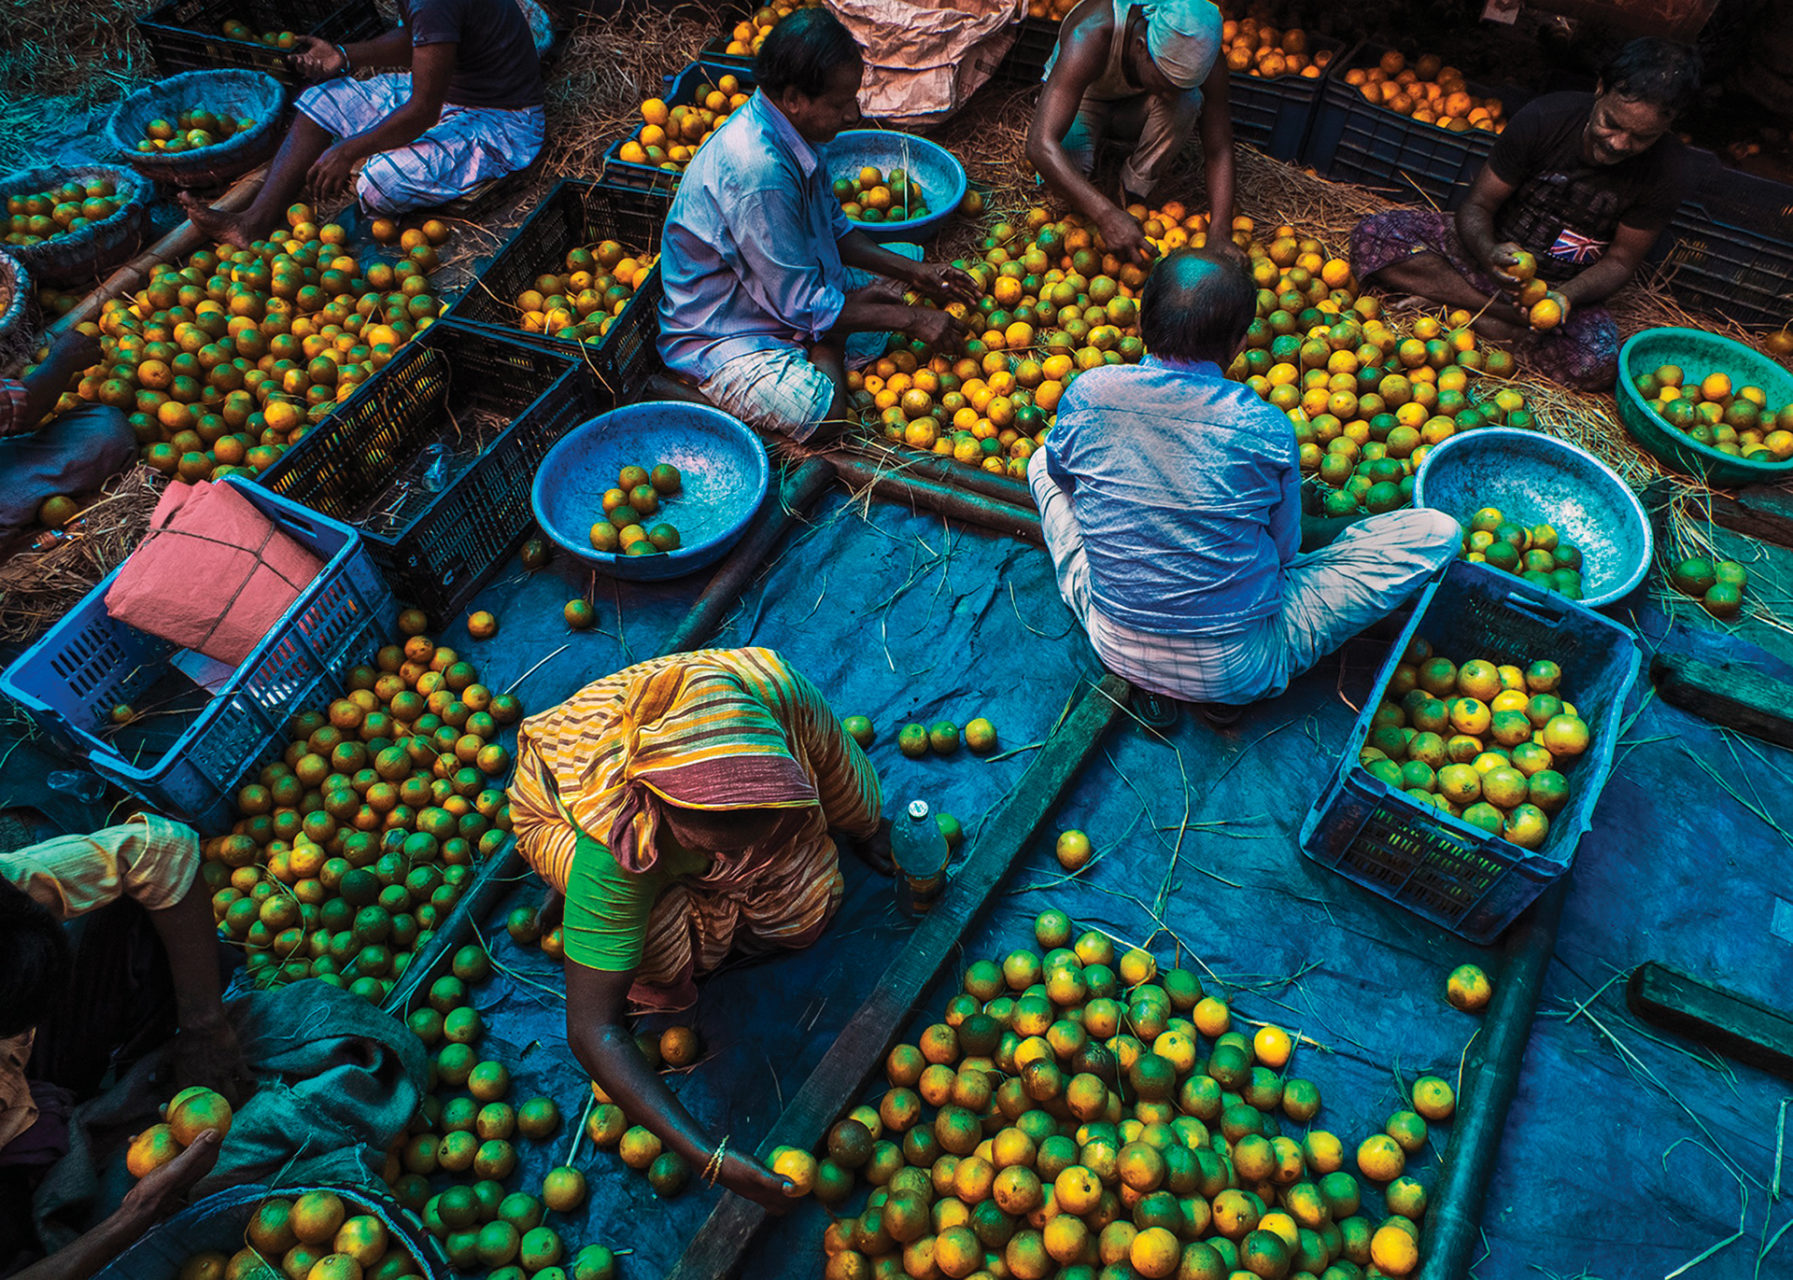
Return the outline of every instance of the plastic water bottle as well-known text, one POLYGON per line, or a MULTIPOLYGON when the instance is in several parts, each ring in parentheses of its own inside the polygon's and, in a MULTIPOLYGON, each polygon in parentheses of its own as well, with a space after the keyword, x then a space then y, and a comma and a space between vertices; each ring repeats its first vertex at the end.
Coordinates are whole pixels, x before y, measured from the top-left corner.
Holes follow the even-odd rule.
POLYGON ((96 803, 105 793, 106 783, 93 773, 84 771, 52 771, 45 776, 46 785, 52 790, 71 795, 85 803, 96 803))
POLYGON ((898 908, 906 915, 919 916, 930 910, 945 889, 947 881, 946 871, 950 853, 945 837, 925 800, 916 799, 909 803, 902 818, 894 825, 891 840, 898 908))
POLYGON ((448 479, 447 447, 439 442, 428 446, 420 453, 421 471, 421 488, 428 493, 438 493, 447 487, 448 479))

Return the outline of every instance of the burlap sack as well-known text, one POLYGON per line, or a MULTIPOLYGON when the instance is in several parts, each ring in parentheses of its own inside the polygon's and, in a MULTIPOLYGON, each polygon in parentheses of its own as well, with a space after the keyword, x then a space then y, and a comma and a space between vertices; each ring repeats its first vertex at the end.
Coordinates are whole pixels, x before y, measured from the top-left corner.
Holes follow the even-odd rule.
POLYGON ((935 0, 934 4, 895 0, 827 0, 828 6, 850 30, 863 50, 866 67, 859 105, 865 116, 897 124, 921 124, 940 120, 959 108, 991 75, 1014 41, 1017 23, 1025 13, 1025 0, 935 0))

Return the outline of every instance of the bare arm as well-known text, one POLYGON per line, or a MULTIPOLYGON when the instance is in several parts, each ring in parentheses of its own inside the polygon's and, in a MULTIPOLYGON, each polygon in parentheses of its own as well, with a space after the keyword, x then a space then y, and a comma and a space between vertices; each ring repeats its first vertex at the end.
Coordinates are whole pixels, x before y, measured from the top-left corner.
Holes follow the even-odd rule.
POLYGON ((978 286, 966 272, 949 265, 913 260, 885 249, 862 231, 855 229, 837 242, 843 264, 887 278, 901 281, 939 301, 958 301, 974 307, 982 295, 978 286))
POLYGON ((1499 209, 1513 193, 1516 188, 1497 177, 1490 166, 1485 164, 1475 179, 1468 196, 1456 214, 1456 227, 1460 238, 1471 256, 1487 270, 1504 278, 1506 262, 1497 260, 1502 250, 1510 248, 1496 242, 1494 231, 1494 218, 1499 209))
POLYGON ((1605 300, 1629 281, 1656 241, 1660 232, 1620 224, 1612 242, 1599 260, 1561 285, 1557 291, 1575 306, 1592 305, 1605 300))
MULTIPOLYGON (((568 1044, 575 1056, 607 1094, 620 1106, 631 1122, 645 1126, 697 1171, 702 1171, 711 1160, 717 1146, 645 1061, 621 1016, 635 973, 600 971, 567 960, 565 967, 568 1044)), ((788 1182, 730 1144, 718 1179, 723 1185, 779 1214, 789 1207, 788 1182)))
POLYGON ((167 957, 175 992, 179 1030, 175 1042, 176 1075, 181 1086, 196 1084, 216 1089, 236 1107, 253 1085, 242 1059, 234 1032, 223 1011, 216 931, 205 881, 197 877, 183 900, 170 907, 148 912, 167 957))
POLYGON ((339 47, 316 37, 301 36, 288 59, 304 78, 317 81, 355 70, 376 67, 409 68, 412 60, 412 47, 409 32, 402 28, 396 28, 369 41, 354 43, 339 47))
POLYGON ((23 378, 26 389, 22 430, 34 428, 54 407, 63 392, 67 390, 74 376, 98 362, 101 352, 98 339, 77 330, 71 330, 52 345, 44 361, 30 374, 23 378))
POLYGON ((1230 71, 1224 57, 1219 57, 1203 85, 1203 107, 1199 125, 1205 165, 1205 179, 1211 216, 1208 245, 1224 248, 1232 245, 1231 232, 1234 209, 1235 158, 1230 115, 1230 71))
POLYGON ((1099 229, 1108 248, 1124 260, 1149 261, 1152 255, 1139 225, 1081 173, 1062 145, 1076 117, 1086 90, 1102 75, 1113 21, 1099 18, 1099 8, 1087 0, 1067 20, 1059 41, 1058 58, 1042 90, 1027 137, 1027 156, 1052 192, 1084 215, 1099 229))
POLYGON ((138 1181, 115 1212, 72 1244, 15 1274, 14 1280, 88 1280, 143 1235, 158 1220, 174 1209, 193 1184, 211 1170, 218 1156, 219 1141, 215 1130, 206 1130, 178 1156, 138 1181))

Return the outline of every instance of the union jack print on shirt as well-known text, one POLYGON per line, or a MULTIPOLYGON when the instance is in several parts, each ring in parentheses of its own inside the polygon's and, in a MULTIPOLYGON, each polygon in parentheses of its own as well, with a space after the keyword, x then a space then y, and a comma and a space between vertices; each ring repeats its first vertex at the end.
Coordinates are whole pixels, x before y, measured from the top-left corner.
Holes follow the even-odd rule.
POLYGON ((1549 251, 1550 256, 1559 260, 1581 265, 1600 259, 1609 242, 1593 238, 1564 226, 1559 233, 1549 251))

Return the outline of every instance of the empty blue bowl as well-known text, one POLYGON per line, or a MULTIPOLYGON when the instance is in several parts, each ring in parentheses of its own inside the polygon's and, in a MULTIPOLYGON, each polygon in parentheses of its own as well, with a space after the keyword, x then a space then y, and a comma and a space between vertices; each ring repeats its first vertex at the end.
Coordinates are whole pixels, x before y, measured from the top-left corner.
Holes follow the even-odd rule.
POLYGON ((1615 603, 1640 583, 1653 557, 1651 525, 1638 498, 1611 468, 1580 447, 1538 432, 1508 428, 1483 428, 1454 435, 1429 451, 1414 480, 1413 505, 1443 511, 1466 525, 1476 510, 1494 506, 1514 522, 1530 526, 1547 522, 1582 552, 1583 605, 1594 608, 1615 603))
POLYGON ((933 235, 955 211, 967 192, 966 170, 948 150, 926 139, 898 131, 869 129, 844 131, 824 147, 823 159, 830 181, 856 177, 861 168, 870 165, 886 173, 893 168, 901 168, 919 185, 930 212, 925 217, 875 223, 853 222, 854 227, 866 233, 874 241, 916 241, 933 235))
POLYGON ((575 427, 554 446, 537 469, 531 500, 538 524, 551 539, 576 557, 619 579, 654 582, 679 577, 713 564, 739 540, 765 497, 770 483, 770 462, 761 440, 742 422, 713 407, 674 401, 648 401, 616 409, 575 427), (650 468, 665 462, 679 469, 683 485, 644 524, 670 523, 679 530, 682 545, 670 552, 635 557, 602 552, 591 547, 590 526, 606 518, 602 506, 603 493, 617 486, 620 469, 633 464, 650 468))

